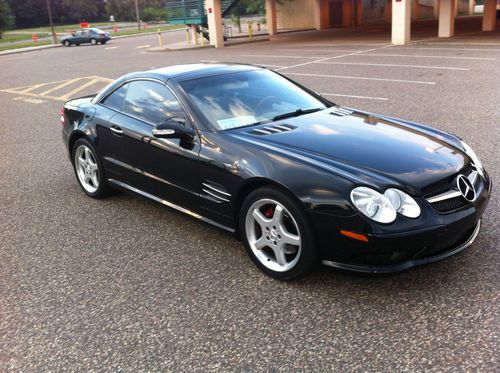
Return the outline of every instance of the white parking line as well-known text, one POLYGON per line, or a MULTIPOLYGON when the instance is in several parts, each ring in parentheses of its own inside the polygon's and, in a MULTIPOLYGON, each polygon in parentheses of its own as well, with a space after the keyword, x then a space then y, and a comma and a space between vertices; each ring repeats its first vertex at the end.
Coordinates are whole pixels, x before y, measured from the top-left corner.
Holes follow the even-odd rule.
POLYGON ((453 67, 433 66, 416 65, 394 64, 369 63, 364 63, 342 62, 332 62, 326 61, 324 62, 316 62, 319 64, 345 65, 373 66, 394 67, 414 68, 431 69, 453 70, 466 71, 470 71, 470 69, 468 68, 453 67))
POLYGON ((414 50, 438 50, 459 51, 473 51, 500 52, 500 49, 496 49, 476 48, 458 48, 450 47, 452 48, 434 47, 394 47, 390 49, 393 50, 405 50, 409 49, 414 50))
MULTIPOLYGON (((286 66, 270 64, 260 63, 256 62, 258 63, 247 62, 249 63, 258 66, 270 67, 279 68, 285 67, 286 66)), ((224 63, 223 61, 207 60, 200 60, 201 63, 224 63)))
POLYGON ((428 42, 424 44, 427 45, 472 45, 491 46, 500 46, 500 43, 494 43, 466 42, 428 42))
POLYGON ((307 62, 290 66, 284 67, 276 70, 280 70, 292 68, 303 66, 319 62, 346 57, 357 55, 364 52, 369 52, 381 49, 387 48, 391 45, 385 45, 383 46, 374 48, 364 51, 359 51, 355 52, 332 57, 327 57, 321 58, 311 62, 307 62))
POLYGON ((117 46, 109 46, 111 47, 106 47, 105 50, 110 50, 120 48, 117 46))
POLYGON ((254 57, 273 58, 281 58, 310 59, 321 59, 325 57, 323 56, 306 56, 286 55, 268 55, 256 54, 252 55, 244 54, 239 56, 244 57, 254 57))
POLYGON ((404 83, 421 84, 430 85, 435 85, 435 82, 419 81, 405 80, 395 79, 379 78, 365 77, 353 76, 331 75, 320 74, 308 73, 285 73, 288 75, 306 76, 331 78, 348 79, 366 80, 381 81, 393 82, 404 83))
POLYGON ((361 96, 353 95, 340 94, 328 93, 319 93, 323 96, 336 96, 341 97, 356 98, 360 99, 377 100, 387 101, 389 100, 388 98, 380 97, 361 96))
POLYGON ((476 60, 495 60, 495 58, 475 57, 470 57, 448 56, 444 56, 422 55, 418 55, 392 54, 370 53, 366 53, 364 54, 356 54, 356 56, 369 56, 390 57, 401 57, 422 58, 430 58, 451 59, 455 59, 476 60))
POLYGON ((151 46, 149 45, 143 45, 135 47, 135 49, 141 49, 148 48, 151 46))
POLYGON ((325 49, 321 50, 315 49, 284 49, 280 48, 280 50, 294 52, 329 52, 327 53, 334 52, 361 52, 360 50, 350 49, 325 49))

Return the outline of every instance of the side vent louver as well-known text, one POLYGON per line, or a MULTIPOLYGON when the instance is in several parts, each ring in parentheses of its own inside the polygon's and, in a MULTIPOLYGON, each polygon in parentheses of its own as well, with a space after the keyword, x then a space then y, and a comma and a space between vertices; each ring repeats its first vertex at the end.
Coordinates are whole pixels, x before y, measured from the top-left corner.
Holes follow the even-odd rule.
POLYGON ((265 126, 267 127, 256 128, 251 130, 250 133, 256 135, 270 135, 276 133, 281 133, 290 131, 296 129, 297 127, 292 125, 286 124, 275 124, 277 125, 265 126))
POLYGON ((334 115, 340 117, 348 116, 348 115, 352 114, 352 111, 349 110, 341 107, 339 106, 335 106, 337 107, 333 107, 329 113, 332 115, 334 115))

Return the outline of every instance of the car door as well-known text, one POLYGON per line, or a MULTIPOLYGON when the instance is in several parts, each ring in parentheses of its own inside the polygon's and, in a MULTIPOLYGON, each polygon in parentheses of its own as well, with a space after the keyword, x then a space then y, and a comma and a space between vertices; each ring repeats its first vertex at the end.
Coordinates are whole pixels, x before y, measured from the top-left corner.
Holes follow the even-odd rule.
POLYGON ((122 111, 128 87, 128 84, 123 84, 102 100, 96 106, 96 112, 93 119, 95 126, 97 139, 96 144, 97 150, 103 163, 108 178, 116 179, 123 181, 127 179, 126 169, 118 165, 118 161, 122 138, 122 133, 117 126, 112 124, 112 118, 122 111))
POLYGON ((180 139, 167 139, 154 137, 152 133, 155 126, 172 117, 185 119, 187 126, 191 126, 186 114, 174 94, 162 82, 149 80, 133 80, 128 85, 123 110, 110 119, 110 128, 116 138, 114 142, 116 152, 114 161, 121 171, 130 186, 161 199, 192 210, 198 210, 199 206, 198 182, 198 159, 200 143, 197 135, 191 143, 180 139))

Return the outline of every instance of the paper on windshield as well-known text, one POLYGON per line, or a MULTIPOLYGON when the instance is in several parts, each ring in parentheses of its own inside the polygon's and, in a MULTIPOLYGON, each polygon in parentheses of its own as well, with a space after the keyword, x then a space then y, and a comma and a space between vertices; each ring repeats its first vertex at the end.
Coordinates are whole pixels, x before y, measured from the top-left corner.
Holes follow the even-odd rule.
POLYGON ((254 116, 241 116, 243 117, 239 117, 231 118, 227 119, 217 120, 217 122, 221 129, 226 130, 224 129, 228 129, 240 127, 252 124, 258 121, 256 119, 254 116))

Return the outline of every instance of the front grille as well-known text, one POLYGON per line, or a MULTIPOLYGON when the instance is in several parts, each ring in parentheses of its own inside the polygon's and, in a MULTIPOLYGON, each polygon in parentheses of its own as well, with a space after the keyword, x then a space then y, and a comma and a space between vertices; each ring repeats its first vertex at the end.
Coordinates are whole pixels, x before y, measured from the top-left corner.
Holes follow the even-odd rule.
POLYGON ((431 204, 437 211, 442 212, 446 212, 460 208, 465 206, 469 204, 470 203, 461 196, 453 198, 436 202, 431 204))
MULTIPOLYGON (((456 182, 457 176, 461 174, 468 176, 475 171, 474 167, 469 164, 457 173, 451 176, 431 184, 423 188, 422 189, 422 194, 424 198, 429 199, 448 192, 452 192, 457 190, 456 182)), ((468 205, 470 203, 460 195, 458 196, 450 196, 450 198, 430 203, 438 212, 449 212, 468 205)), ((476 180, 476 188, 479 181, 479 177, 476 180)))

